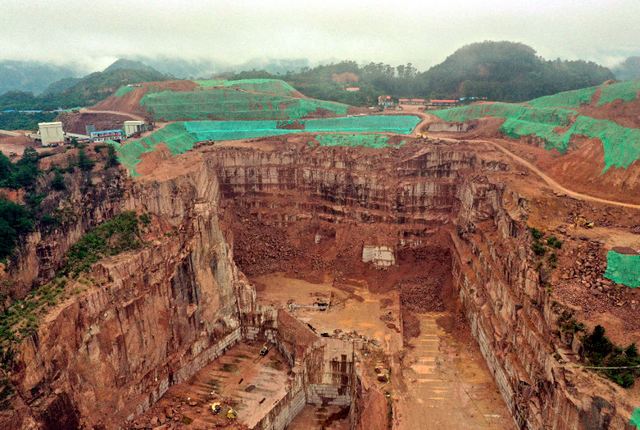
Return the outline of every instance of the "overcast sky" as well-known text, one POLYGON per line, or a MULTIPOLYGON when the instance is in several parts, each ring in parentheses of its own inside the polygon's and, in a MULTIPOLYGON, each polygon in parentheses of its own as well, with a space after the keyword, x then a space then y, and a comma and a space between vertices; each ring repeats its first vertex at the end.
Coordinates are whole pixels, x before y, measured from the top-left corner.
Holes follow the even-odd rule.
POLYGON ((431 1, 388 0, 384 1, 362 0, 228 0, 0 0, 0 59, 52 61, 61 64, 73 62, 85 65, 88 71, 101 70, 117 58, 159 55, 189 59, 210 59, 230 64, 239 64, 255 58, 307 58, 312 62, 348 59, 361 63, 373 61, 396 65, 410 62, 421 71, 439 63, 463 45, 486 40, 508 40, 522 42, 533 47, 544 58, 585 59, 611 67, 630 55, 640 55, 640 0, 453 0, 431 1))

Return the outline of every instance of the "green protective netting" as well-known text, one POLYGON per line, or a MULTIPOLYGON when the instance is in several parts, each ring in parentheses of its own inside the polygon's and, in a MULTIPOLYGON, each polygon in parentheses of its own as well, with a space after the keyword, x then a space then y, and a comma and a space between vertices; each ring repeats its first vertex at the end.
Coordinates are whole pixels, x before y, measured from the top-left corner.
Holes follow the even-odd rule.
POLYGON ((630 81, 611 85, 603 86, 599 99, 595 106, 601 106, 619 99, 625 102, 633 101, 637 100, 638 95, 638 91, 640 91, 640 81, 630 81))
POLYGON ((294 87, 281 80, 269 79, 245 79, 243 80, 226 81, 224 80, 199 80, 194 82, 198 84, 200 88, 210 88, 221 87, 239 89, 246 91, 265 93, 269 93, 287 96, 291 96, 296 91, 294 87))
POLYGON ((454 108, 429 112, 443 120, 459 122, 463 122, 488 116, 501 118, 514 117, 518 115, 522 106, 514 104, 502 103, 488 103, 490 104, 470 105, 472 106, 454 108))
POLYGON ((248 92, 241 92, 230 89, 224 90, 209 90, 186 92, 163 91, 145 94, 140 103, 157 120, 173 121, 188 119, 268 120, 283 119, 296 119, 306 116, 320 108, 331 111, 337 115, 346 115, 348 106, 343 104, 307 99, 301 99, 269 94, 259 94, 248 92))
POLYGON ((571 110, 555 108, 529 108, 521 105, 502 103, 493 103, 489 104, 475 105, 430 112, 444 120, 459 122, 467 121, 488 116, 499 118, 509 118, 532 122, 558 126, 564 126, 569 125, 572 116, 578 113, 571 110))
POLYGON ((590 104, 596 91, 601 88, 601 90, 596 106, 601 106, 619 99, 626 102, 638 100, 637 99, 640 88, 640 81, 631 81, 608 85, 597 86, 582 89, 563 92, 553 95, 541 97, 525 103, 533 107, 581 107, 579 106, 590 104))
POLYGON ((420 121, 420 117, 404 115, 373 115, 371 116, 335 118, 311 120, 305 120, 305 128, 307 132, 329 132, 333 131, 356 132, 366 133, 377 132, 389 132, 399 134, 410 134, 420 121))
MULTIPOLYGON (((398 134, 409 134, 421 120, 416 116, 377 115, 376 116, 288 121, 265 120, 259 121, 193 121, 172 123, 146 138, 122 144, 111 142, 115 147, 119 160, 129 171, 132 177, 139 176, 135 166, 141 161, 139 157, 144 153, 153 151, 158 143, 164 142, 174 155, 183 153, 191 149, 196 142, 209 140, 218 141, 255 138, 305 132, 393 133, 398 134)), ((354 138, 363 144, 375 147, 383 144, 381 135, 365 135, 373 137, 354 138)))
POLYGON ((627 128, 619 125, 611 121, 594 119, 589 117, 580 116, 569 130, 565 133, 567 142, 572 134, 586 135, 595 138, 599 138, 602 142, 604 147, 605 161, 605 166, 604 171, 613 166, 625 168, 640 158, 640 130, 627 128))
POLYGON ((500 130, 512 138, 518 139, 523 136, 527 136, 534 135, 544 140, 546 144, 544 148, 548 150, 557 149, 559 152, 564 153, 568 146, 568 139, 565 140, 565 136, 555 133, 554 130, 557 126, 555 125, 551 125, 524 121, 511 118, 507 118, 500 129, 500 130))
MULTIPOLYGON (((519 105, 500 103, 493 104, 477 105, 431 112, 435 115, 445 120, 461 122, 488 116, 506 119, 500 130, 512 138, 534 135, 545 141, 547 150, 556 149, 561 153, 565 152, 573 135, 583 135, 600 139, 603 143, 605 158, 605 167, 603 172, 613 166, 625 168, 640 158, 640 130, 627 128, 607 120, 600 120, 584 116, 577 116, 578 112, 568 109, 540 107, 535 109, 519 105), (568 130, 560 134, 553 131, 558 127, 566 127, 570 126, 568 130)), ((616 93, 619 99, 625 90, 629 95, 633 86, 620 86, 616 93)))
POLYGON ((640 286, 640 255, 632 255, 620 254, 614 251, 609 251, 607 254, 607 268, 604 277, 612 280, 618 284, 622 284, 630 287, 635 288, 640 286))
POLYGON ((563 92, 556 94, 542 97, 526 102, 530 106, 538 108, 545 107, 556 107, 560 106, 565 107, 579 107, 590 103, 594 95, 599 87, 590 87, 582 89, 563 92))
MULTIPOLYGON (((387 142, 390 136, 377 134, 320 134, 315 136, 314 140, 322 146, 333 146, 354 147, 361 146, 373 148, 381 148, 390 146, 387 142)), ((397 147, 398 147, 405 143, 403 140, 397 147)), ((308 144, 313 145, 313 141, 308 144)))
POLYGON ((634 425, 638 427, 639 430, 640 428, 640 408, 636 408, 633 413, 630 420, 630 425, 634 425))
POLYGON ((132 177, 139 176, 136 170, 136 165, 141 162, 140 156, 145 153, 153 151, 158 143, 163 142, 170 150, 173 155, 184 153, 191 149, 197 141, 196 137, 187 131, 185 123, 178 122, 167 125, 164 129, 157 131, 150 136, 146 138, 121 144, 110 141, 109 143, 115 147, 119 161, 126 167, 132 177))
POLYGON ((542 138, 546 143, 545 149, 557 149, 561 154, 565 152, 573 135, 583 135, 600 139, 603 143, 605 159, 605 167, 603 172, 613 166, 625 168, 640 158, 640 130, 623 127, 611 121, 594 119, 586 116, 579 116, 574 123, 566 132, 560 134, 554 133, 555 125, 527 122, 508 118, 499 130, 506 133, 509 137, 516 138, 532 135, 542 138))
POLYGON ((113 95, 116 97, 121 97, 131 92, 135 89, 135 87, 123 86, 113 95))

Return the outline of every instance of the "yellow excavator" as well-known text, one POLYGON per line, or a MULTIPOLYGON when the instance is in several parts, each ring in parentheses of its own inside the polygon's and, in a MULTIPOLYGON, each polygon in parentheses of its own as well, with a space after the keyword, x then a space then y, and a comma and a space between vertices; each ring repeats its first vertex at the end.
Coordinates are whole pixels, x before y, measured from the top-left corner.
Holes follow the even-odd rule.
POLYGON ((579 215, 575 217, 575 221, 574 222, 576 226, 580 226, 589 229, 593 228, 595 226, 595 222, 587 220, 584 216, 580 215, 579 215))
POLYGON ((419 133, 415 136, 420 139, 429 137, 427 133, 419 133))
POLYGON ((237 417, 237 411, 234 410, 236 409, 230 408, 227 413, 227 418, 231 420, 235 420, 237 417))

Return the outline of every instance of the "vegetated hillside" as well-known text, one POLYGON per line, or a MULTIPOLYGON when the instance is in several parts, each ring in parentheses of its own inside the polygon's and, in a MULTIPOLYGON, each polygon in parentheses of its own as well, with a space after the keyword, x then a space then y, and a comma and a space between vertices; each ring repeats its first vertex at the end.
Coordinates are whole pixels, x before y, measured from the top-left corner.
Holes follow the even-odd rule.
POLYGON ((456 122, 475 121, 479 127, 468 133, 456 135, 462 138, 480 137, 517 139, 519 143, 512 145, 512 150, 542 168, 558 181, 573 190, 605 198, 640 204, 640 119, 637 114, 640 109, 640 80, 587 88, 560 93, 531 100, 523 104, 497 103, 477 103, 469 106, 431 112, 443 120, 456 122))
POLYGON ((62 92, 75 85, 80 82, 83 78, 64 78, 49 85, 43 92, 42 95, 47 96, 53 94, 62 92))
POLYGON ((485 41, 468 45, 461 48, 441 63, 420 76, 424 80, 432 95, 452 97, 485 97, 490 100, 514 102, 519 102, 564 91, 598 85, 614 77, 610 70, 592 62, 580 61, 545 60, 537 55, 534 49, 521 43, 485 41))
POLYGON ((66 108, 91 105, 106 98, 124 85, 136 83, 167 80, 171 78, 156 71, 150 70, 126 69, 117 69, 106 72, 97 72, 86 76, 70 87, 59 93, 49 94, 36 97, 31 92, 13 91, 0 96, 0 110, 15 109, 27 109, 52 110, 61 106, 66 108))
POLYGON ((628 58, 623 62, 617 66, 615 66, 612 70, 618 80, 624 81, 640 79, 640 56, 634 56, 628 58))
POLYGON ((400 98, 406 97, 427 98, 451 98, 472 97, 485 98, 496 101, 521 102, 557 92, 598 85, 615 77, 610 70, 592 62, 580 61, 546 60, 538 56, 533 48, 520 43, 487 41, 462 47, 440 64, 420 73, 411 63, 394 67, 384 63, 372 63, 362 66, 353 61, 345 61, 335 64, 321 65, 311 69, 305 67, 298 73, 288 73, 284 76, 275 76, 265 71, 240 72, 229 79, 264 78, 282 78, 309 97, 355 105, 375 104, 379 95, 385 94, 400 98), (346 87, 355 86, 361 89, 357 92, 347 92, 346 87))
POLYGON ((62 67, 38 62, 28 61, 16 61, 6 60, 0 62, 0 95, 10 91, 24 91, 39 94, 54 82, 64 78, 79 76, 78 71, 68 67, 62 67))

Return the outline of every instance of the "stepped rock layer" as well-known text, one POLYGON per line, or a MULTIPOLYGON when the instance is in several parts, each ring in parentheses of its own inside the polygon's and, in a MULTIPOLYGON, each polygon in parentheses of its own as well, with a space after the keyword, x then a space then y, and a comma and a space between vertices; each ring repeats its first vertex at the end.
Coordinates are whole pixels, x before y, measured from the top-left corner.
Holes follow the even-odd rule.
MULTIPOLYGON (((294 270, 299 265, 320 272, 346 273, 361 269, 362 245, 385 246, 395 249, 401 257, 405 251, 448 249, 453 269, 453 285, 488 365, 519 428, 573 430, 624 428, 633 407, 597 376, 557 366, 554 350, 564 347, 555 334, 556 321, 552 303, 533 264, 526 225, 527 201, 506 185, 515 175, 497 152, 484 145, 428 143, 409 143, 401 148, 325 148, 289 142, 250 148, 208 147, 162 162, 150 175, 135 180, 112 206, 115 212, 132 209, 151 214, 155 233, 142 249, 103 259, 92 268, 93 286, 61 303, 42 320, 38 333, 21 343, 10 378, 17 392, 12 401, 13 409, 2 412, 0 424, 4 428, 72 429, 77 428, 115 429, 142 413, 172 385, 186 380, 239 338, 244 324, 255 314, 255 291, 241 272, 258 273, 262 270, 294 270)), ((378 289, 400 271, 380 272, 378 289)))

